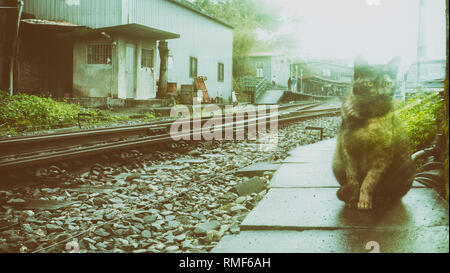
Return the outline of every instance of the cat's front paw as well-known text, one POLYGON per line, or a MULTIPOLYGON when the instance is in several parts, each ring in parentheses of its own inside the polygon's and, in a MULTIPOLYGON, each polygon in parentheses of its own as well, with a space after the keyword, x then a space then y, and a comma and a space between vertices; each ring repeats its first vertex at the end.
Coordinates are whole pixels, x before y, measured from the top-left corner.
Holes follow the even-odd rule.
POLYGON ((337 197, 342 201, 343 201, 348 204, 356 204, 357 200, 358 202, 359 193, 359 189, 356 187, 349 185, 344 185, 346 186, 342 186, 337 192, 337 197))
POLYGON ((359 210, 370 210, 374 207, 373 206, 370 196, 361 193, 357 206, 359 210))
POLYGON ((372 203, 364 200, 361 201, 361 199, 358 203, 358 209, 361 210, 371 210, 372 208, 372 203))

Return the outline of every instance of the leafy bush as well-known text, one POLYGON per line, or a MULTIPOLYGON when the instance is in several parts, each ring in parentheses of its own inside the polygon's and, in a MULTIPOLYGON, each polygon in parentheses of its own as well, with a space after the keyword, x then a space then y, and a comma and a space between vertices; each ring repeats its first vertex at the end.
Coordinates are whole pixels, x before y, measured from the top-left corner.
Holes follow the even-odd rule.
POLYGON ((146 111, 145 116, 143 120, 147 122, 150 122, 154 120, 155 118, 155 114, 152 112, 147 112, 146 111))
POLYGON ((21 94, 17 94, 11 97, 6 93, 0 90, 0 129, 8 134, 17 134, 17 133, 58 128, 77 125, 79 112, 90 116, 83 117, 83 121, 91 124, 101 121, 109 121, 113 122, 121 119, 110 114, 104 111, 90 110, 84 108, 78 105, 62 102, 58 102, 50 98, 44 98, 31 95, 21 94))
POLYGON ((410 139, 412 153, 429 147, 435 138, 437 131, 437 127, 436 122, 438 113, 440 113, 444 107, 444 105, 438 94, 435 93, 419 94, 405 102, 401 103, 397 103, 396 107, 398 116, 403 122, 410 139))

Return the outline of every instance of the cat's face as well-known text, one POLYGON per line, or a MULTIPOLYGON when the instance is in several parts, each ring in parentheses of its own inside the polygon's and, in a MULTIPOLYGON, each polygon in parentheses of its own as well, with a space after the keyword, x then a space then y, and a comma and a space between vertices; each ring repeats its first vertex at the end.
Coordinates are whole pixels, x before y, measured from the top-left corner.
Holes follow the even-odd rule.
POLYGON ((369 65, 363 58, 359 57, 355 60, 354 69, 354 74, 353 95, 358 98, 373 99, 391 97, 394 95, 396 87, 397 70, 400 63, 400 58, 398 57, 393 59, 392 61, 385 65, 369 65))

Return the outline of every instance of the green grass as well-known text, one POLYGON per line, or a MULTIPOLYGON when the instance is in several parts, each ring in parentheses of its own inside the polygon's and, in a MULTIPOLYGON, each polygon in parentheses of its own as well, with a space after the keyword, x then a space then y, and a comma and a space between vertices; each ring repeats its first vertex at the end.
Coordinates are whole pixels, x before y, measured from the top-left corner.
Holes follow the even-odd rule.
POLYGON ((82 116, 83 124, 97 124, 127 120, 127 116, 120 117, 113 115, 106 111, 86 109, 78 105, 64 102, 58 102, 50 98, 45 98, 32 95, 21 94, 17 94, 13 96, 9 96, 6 92, 0 91, 0 131, 4 134, 14 135, 26 132, 29 132, 74 126, 78 124, 78 113, 88 114, 90 116, 82 116))

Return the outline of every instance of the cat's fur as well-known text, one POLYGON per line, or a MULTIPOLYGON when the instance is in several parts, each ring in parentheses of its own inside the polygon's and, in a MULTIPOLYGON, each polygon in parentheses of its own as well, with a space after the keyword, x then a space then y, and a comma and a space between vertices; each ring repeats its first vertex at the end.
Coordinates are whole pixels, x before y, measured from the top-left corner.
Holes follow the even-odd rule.
POLYGON ((363 58, 359 57, 355 60, 354 69, 354 79, 353 88, 346 97, 342 106, 342 123, 339 131, 336 149, 333 160, 333 172, 341 186, 337 194, 339 199, 354 207, 364 210, 391 204, 401 199, 410 189, 413 181, 415 172, 414 165, 411 159, 408 146, 408 138, 401 123, 395 115, 393 107, 393 97, 395 90, 397 74, 400 58, 396 58, 386 65, 369 65, 363 58))

